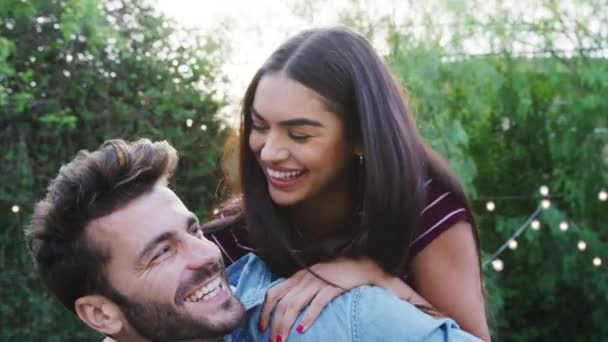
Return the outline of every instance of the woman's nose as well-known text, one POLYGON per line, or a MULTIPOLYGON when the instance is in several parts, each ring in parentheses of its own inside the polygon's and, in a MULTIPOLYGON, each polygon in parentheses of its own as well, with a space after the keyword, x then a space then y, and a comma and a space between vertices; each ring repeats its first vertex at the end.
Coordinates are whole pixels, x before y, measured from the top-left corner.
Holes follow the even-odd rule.
POLYGON ((287 148, 279 141, 279 139, 274 138, 270 138, 266 140, 266 141, 261 150, 260 156, 263 161, 271 163, 283 161, 289 157, 289 152, 287 148))

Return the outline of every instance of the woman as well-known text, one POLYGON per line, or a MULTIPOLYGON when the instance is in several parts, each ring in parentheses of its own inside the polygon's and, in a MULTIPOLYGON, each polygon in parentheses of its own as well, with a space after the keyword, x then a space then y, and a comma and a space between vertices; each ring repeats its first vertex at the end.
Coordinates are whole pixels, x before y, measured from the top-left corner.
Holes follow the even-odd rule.
POLYGON ((239 216, 240 200, 217 214, 237 222, 242 216, 247 227, 232 225, 233 229, 216 232, 213 236, 223 247, 228 262, 249 250, 254 250, 268 265, 274 274, 291 278, 268 292, 260 320, 260 329, 266 329, 272 312, 271 340, 285 341, 294 322, 297 332, 303 333, 330 300, 345 290, 364 284, 382 286, 414 304, 454 319, 465 330, 486 340, 490 339, 485 314, 477 237, 464 193, 458 179, 446 163, 423 142, 407 109, 398 86, 385 65, 366 39, 346 29, 336 28, 305 31, 290 39, 277 49, 255 75, 245 95, 242 111, 240 173, 244 207, 243 214, 239 216), (297 315, 309 303, 308 310, 300 322, 295 322, 297 315))

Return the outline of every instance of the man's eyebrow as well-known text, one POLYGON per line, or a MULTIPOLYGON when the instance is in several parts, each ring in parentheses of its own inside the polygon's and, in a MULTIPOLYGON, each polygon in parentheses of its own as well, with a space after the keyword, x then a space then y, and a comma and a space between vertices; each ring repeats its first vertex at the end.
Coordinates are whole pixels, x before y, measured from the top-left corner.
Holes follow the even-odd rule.
POLYGON ((175 236, 175 232, 171 231, 167 231, 157 236, 152 240, 146 243, 146 244, 140 253, 138 259, 142 259, 146 257, 153 249, 161 243, 174 238, 175 236))
MULTIPOLYGON (((162 233, 152 240, 147 243, 142 250, 139 255, 140 260, 146 257, 146 255, 152 251, 155 247, 161 243, 175 238, 176 234, 174 231, 168 231, 163 233, 162 233)), ((188 229, 194 225, 198 225, 199 221, 197 217, 193 214, 187 217, 185 224, 186 229, 188 229)))
MULTIPOLYGON (((290 119, 278 122, 280 123, 278 124, 285 127, 302 126, 325 127, 322 123, 318 121, 305 118, 293 118, 295 119, 290 119)), ((252 116, 254 116, 260 120, 265 121, 262 115, 252 106, 251 109, 252 116)))

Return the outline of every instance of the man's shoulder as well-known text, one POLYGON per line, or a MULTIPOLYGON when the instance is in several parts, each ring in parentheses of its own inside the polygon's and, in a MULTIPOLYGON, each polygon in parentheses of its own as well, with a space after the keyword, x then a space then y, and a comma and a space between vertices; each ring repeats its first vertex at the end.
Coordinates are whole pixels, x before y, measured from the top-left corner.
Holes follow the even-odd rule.
MULTIPOLYGON (((435 319, 409 303, 398 298, 388 291, 378 287, 362 286, 346 292, 332 300, 303 335, 295 331, 296 323, 290 334, 290 340, 299 341, 317 341, 324 340, 347 341, 443 341, 480 341, 459 329, 453 320, 446 318, 435 319)), ((264 340, 265 334, 261 334, 257 329, 257 321, 266 290, 281 279, 272 282, 270 273, 261 259, 252 254, 248 254, 226 269, 230 284, 235 287, 235 293, 248 310, 248 318, 238 335, 243 334, 250 336, 252 340, 264 340)), ((302 312, 297 321, 301 320, 302 312)))
POLYGON ((480 341, 474 337, 461 330, 453 320, 448 318, 434 318, 408 302, 401 300, 388 291, 377 287, 364 286, 351 291, 352 301, 351 307, 353 340, 368 341, 480 341))

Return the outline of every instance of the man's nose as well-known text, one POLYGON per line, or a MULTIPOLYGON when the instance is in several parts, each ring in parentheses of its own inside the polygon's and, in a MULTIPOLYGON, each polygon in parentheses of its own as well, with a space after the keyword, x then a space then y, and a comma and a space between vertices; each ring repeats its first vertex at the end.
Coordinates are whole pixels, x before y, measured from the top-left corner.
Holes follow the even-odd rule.
POLYGON ((274 163, 286 160, 289 156, 289 151, 283 142, 279 138, 275 137, 269 136, 265 142, 262 148, 260 155, 261 159, 266 162, 270 163, 274 163))
POLYGON ((200 239, 197 237, 193 236, 189 239, 188 248, 188 267, 192 269, 197 269, 215 264, 221 261, 222 257, 221 252, 216 244, 205 238, 200 239))

